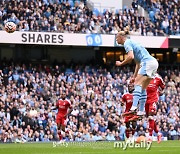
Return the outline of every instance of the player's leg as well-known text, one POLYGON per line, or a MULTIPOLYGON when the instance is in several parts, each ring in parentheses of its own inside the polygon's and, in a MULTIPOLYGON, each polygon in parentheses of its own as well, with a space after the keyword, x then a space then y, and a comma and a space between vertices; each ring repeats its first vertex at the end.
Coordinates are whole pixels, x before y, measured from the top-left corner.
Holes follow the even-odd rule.
POLYGON ((57 124, 58 130, 58 134, 60 142, 62 139, 61 129, 61 125, 59 121, 57 124))
POLYGON ((137 106, 140 99, 140 101, 141 110, 145 111, 144 110, 144 106, 147 98, 146 89, 147 85, 150 83, 151 79, 147 74, 147 64, 148 66, 147 62, 143 62, 142 64, 141 62, 141 67, 138 72, 138 74, 135 80, 135 88, 133 92, 133 104, 130 110, 133 111, 137 109, 137 106))
POLYGON ((69 135, 69 132, 66 128, 66 118, 62 118, 61 129, 63 132, 63 134, 64 136, 69 135))
POLYGON ((125 135, 126 133, 126 138, 129 138, 130 132, 131 131, 130 128, 130 122, 125 122, 126 126, 125 135))
POLYGON ((157 105, 155 104, 157 104, 155 101, 153 104, 152 102, 149 106, 149 114, 151 125, 150 124, 152 131, 155 131, 153 132, 157 133, 157 140, 159 144, 161 141, 162 134, 159 132, 156 122, 154 119, 154 115, 156 115, 157 105))
POLYGON ((138 74, 135 80, 135 84, 133 94, 133 102, 132 106, 130 110, 133 111, 137 109, 138 103, 141 96, 142 90, 142 85, 143 75, 138 74))
POLYGON ((61 126, 62 122, 62 118, 58 116, 56 118, 57 128, 57 130, 58 128, 57 133, 59 137, 60 142, 62 139, 61 126))
POLYGON ((139 101, 140 105, 139 110, 139 114, 137 115, 143 115, 144 113, 145 105, 147 98, 147 94, 146 89, 152 79, 146 76, 145 75, 144 81, 142 83, 142 90, 141 97, 139 101))
POLYGON ((144 90, 145 85, 148 85, 150 83, 151 79, 149 77, 138 74, 138 75, 135 82, 136 86, 135 85, 135 90, 133 92, 133 104, 130 110, 131 110, 131 112, 135 111, 137 109, 138 101, 140 104, 140 108, 138 113, 136 117, 135 115, 131 120, 132 121, 137 120, 142 118, 140 116, 144 115, 145 101, 146 103, 147 98, 147 94, 145 88, 144 90))
POLYGON ((145 104, 147 99, 147 96, 146 89, 152 79, 155 75, 155 74, 157 71, 158 67, 158 63, 156 59, 153 59, 155 60, 145 62, 141 64, 141 67, 138 72, 138 75, 135 81, 135 85, 138 85, 139 86, 138 91, 134 90, 135 93, 133 93, 133 104, 131 110, 136 109, 137 107, 138 102, 140 99, 140 109, 139 109, 140 111, 138 115, 142 115, 144 111, 145 104), (141 91, 141 96, 140 94, 141 91))
POLYGON ((134 135, 136 130, 137 123, 138 122, 134 121, 132 123, 132 135, 134 135))
POLYGON ((151 104, 147 103, 145 105, 146 116, 147 114, 149 125, 149 130, 148 128, 149 132, 149 139, 147 140, 152 141, 152 136, 154 128, 153 114, 151 111, 150 105, 151 104))

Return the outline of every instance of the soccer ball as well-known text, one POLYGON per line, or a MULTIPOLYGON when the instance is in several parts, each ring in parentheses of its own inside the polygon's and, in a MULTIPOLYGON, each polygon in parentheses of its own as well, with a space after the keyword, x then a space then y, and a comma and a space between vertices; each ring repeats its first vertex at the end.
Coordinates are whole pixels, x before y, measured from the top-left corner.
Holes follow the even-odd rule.
POLYGON ((143 136, 139 136, 136 140, 136 144, 137 143, 145 142, 146 140, 147 139, 143 136))
POLYGON ((13 33, 16 29, 16 24, 13 22, 6 22, 5 27, 6 32, 11 33, 13 33))

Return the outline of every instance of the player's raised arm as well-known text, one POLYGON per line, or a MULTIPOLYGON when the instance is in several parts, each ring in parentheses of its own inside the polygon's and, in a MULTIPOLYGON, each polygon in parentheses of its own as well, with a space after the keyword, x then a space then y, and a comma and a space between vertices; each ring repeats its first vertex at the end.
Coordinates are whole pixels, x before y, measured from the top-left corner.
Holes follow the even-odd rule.
POLYGON ((116 61, 116 66, 122 66, 127 64, 131 62, 134 58, 134 56, 133 51, 129 51, 127 57, 124 61, 120 62, 121 61, 116 61))

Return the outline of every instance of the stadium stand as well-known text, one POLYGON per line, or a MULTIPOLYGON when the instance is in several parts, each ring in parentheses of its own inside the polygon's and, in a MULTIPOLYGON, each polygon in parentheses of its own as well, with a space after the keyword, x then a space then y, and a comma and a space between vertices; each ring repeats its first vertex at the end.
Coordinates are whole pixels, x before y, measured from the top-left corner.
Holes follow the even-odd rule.
POLYGON ((149 1, 145 0, 137 0, 136 3, 137 3, 147 10, 149 14, 150 20, 154 23, 155 27, 158 31, 162 31, 167 34, 170 35, 179 35, 180 33, 180 26, 179 22, 180 18, 180 2, 177 0, 167 1, 169 0, 153 0, 149 1))
MULTIPOLYGON (((69 130, 69 135, 63 137, 67 141, 86 141, 109 140, 124 140, 125 130, 125 125, 121 116, 122 111, 124 108, 121 104, 121 95, 127 91, 127 81, 132 74, 131 70, 127 67, 120 70, 115 67, 108 69, 104 67, 96 65, 82 65, 73 63, 70 65, 62 64, 47 66, 49 65, 37 65, 18 63, 4 59, 1 63, 0 78, 1 76, 0 89, 0 142, 21 142, 40 141, 45 142, 58 140, 57 131, 57 127, 55 123, 55 118, 56 112, 50 109, 54 106, 62 91, 66 89, 66 94, 73 103, 73 111, 69 117, 67 123, 67 127, 69 130)), ((180 139, 180 121, 179 117, 180 91, 180 73, 176 70, 159 70, 166 84, 165 93, 164 95, 160 97, 160 102, 158 106, 158 112, 156 117, 158 125, 163 136, 171 140, 180 139)), ((146 118, 138 123, 136 137, 142 130, 146 131, 148 127, 146 122, 146 118)))
POLYGON ((123 27, 129 25, 131 28, 131 34, 135 35, 152 36, 164 36, 168 34, 173 35, 179 35, 180 31, 179 30, 179 5, 177 1, 168 2, 164 0, 150 3, 145 3, 145 0, 133 1, 131 8, 123 7, 125 8, 115 11, 106 9, 101 13, 97 8, 89 9, 86 4, 86 1, 76 1, 68 0, 64 1, 60 0, 53 0, 49 1, 45 0, 19 1, 10 1, 12 2, 6 1, 0 1, 0 29, 3 29, 4 22, 11 21, 15 22, 18 26, 18 31, 55 31, 65 33, 95 33, 110 34, 114 34, 123 29, 123 27), (149 13, 150 20, 138 14, 138 7, 137 3, 138 4, 145 8, 149 13))

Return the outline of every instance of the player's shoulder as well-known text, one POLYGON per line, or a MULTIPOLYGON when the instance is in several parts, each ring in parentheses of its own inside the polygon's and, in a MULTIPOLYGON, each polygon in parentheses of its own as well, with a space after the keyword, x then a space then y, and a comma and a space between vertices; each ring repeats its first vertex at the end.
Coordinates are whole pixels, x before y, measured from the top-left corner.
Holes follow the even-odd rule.
POLYGON ((157 75, 156 73, 155 78, 157 81, 162 81, 163 83, 163 81, 162 77, 158 74, 157 75))
POLYGON ((126 42, 125 40, 124 45, 128 45, 132 43, 132 40, 130 39, 126 39, 126 42))
POLYGON ((121 96, 123 97, 127 97, 133 95, 128 92, 125 93, 121 96))
POLYGON ((67 101, 70 105, 71 103, 71 101, 69 99, 65 99, 65 101, 67 101))

